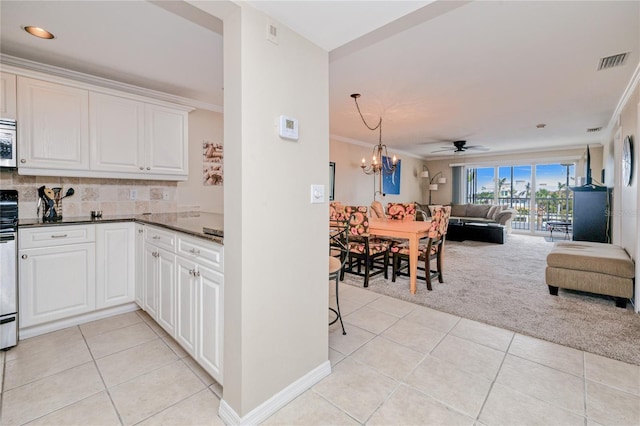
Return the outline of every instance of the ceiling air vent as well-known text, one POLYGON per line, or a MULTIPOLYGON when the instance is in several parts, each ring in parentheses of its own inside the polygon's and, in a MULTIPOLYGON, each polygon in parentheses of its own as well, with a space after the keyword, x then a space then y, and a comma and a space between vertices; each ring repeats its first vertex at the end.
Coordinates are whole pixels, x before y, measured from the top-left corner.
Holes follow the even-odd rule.
POLYGON ((602 127, 596 127, 594 128, 589 128, 587 129, 587 133, 598 132, 602 130, 602 127))
POLYGON ((599 62, 598 71, 601 70, 612 68, 624 65, 625 62, 628 56, 629 52, 625 52, 627 53, 623 53, 603 58, 599 62))

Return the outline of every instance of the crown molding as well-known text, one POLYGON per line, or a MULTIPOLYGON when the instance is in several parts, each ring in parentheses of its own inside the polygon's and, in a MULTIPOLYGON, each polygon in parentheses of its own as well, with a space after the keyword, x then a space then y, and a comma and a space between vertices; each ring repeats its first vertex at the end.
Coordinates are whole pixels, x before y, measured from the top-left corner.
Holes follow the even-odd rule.
POLYGON ((222 106, 170 94, 153 90, 83 73, 63 68, 16 57, 3 54, 0 54, 0 69, 9 66, 42 73, 93 85, 134 94, 194 108, 202 109, 220 113, 225 112, 222 106))
POLYGON ((623 110, 631 98, 640 81, 640 61, 636 66, 634 72, 613 113, 607 126, 608 134, 610 140, 615 132, 620 125, 620 116, 623 110))

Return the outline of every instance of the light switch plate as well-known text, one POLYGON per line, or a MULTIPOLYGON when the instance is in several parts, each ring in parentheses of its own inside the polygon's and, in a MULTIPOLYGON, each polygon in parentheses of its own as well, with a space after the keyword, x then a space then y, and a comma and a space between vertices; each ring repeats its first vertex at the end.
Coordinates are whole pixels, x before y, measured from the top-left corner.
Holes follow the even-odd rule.
POLYGON ((311 185, 311 203, 324 203, 325 199, 324 195, 325 191, 324 185, 311 185))

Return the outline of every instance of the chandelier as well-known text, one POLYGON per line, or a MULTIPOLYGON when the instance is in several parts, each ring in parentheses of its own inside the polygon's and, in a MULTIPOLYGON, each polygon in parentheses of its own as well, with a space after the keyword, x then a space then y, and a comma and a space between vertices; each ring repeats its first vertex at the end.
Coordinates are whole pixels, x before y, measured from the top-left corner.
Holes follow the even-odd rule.
POLYGON ((358 112, 363 122, 368 129, 373 131, 378 130, 379 132, 379 144, 373 148, 371 165, 367 165, 364 156, 362 159, 361 167, 364 173, 369 175, 373 174, 378 175, 384 174, 389 175, 393 174, 397 167, 397 159, 394 154, 390 165, 386 145, 382 144, 381 136, 382 122, 382 117, 379 118, 378 124, 374 127, 369 126, 361 113, 357 100, 362 95, 358 94, 351 94, 350 96, 354 99, 358 112))

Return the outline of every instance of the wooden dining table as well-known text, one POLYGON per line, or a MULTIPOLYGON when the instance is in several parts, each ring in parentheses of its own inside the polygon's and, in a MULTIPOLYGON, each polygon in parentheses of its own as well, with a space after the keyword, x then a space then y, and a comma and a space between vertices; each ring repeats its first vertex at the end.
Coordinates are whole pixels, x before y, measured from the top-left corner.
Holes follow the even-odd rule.
POLYGON ((417 271, 419 250, 418 252, 420 238, 426 237, 430 228, 430 220, 423 221, 370 218, 369 223, 369 233, 377 236, 386 237, 393 237, 409 240, 409 256, 410 288, 411 294, 415 294, 417 287, 417 271))

